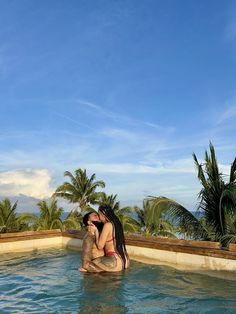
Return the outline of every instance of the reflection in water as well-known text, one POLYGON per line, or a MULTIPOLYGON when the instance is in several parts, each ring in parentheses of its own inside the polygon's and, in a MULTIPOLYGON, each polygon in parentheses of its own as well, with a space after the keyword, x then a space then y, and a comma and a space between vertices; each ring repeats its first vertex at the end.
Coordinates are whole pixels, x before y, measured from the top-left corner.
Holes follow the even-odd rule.
POLYGON ((228 281, 199 274, 180 271, 169 267, 152 266, 138 263, 132 263, 132 267, 130 275, 125 284, 127 286, 126 293, 126 303, 129 303, 129 312, 140 313, 147 311, 147 313, 184 313, 188 314, 193 313, 211 313, 215 314, 222 313, 236 313, 236 305, 235 294, 236 282, 232 281, 228 281), (132 296, 131 291, 140 297, 132 302, 132 296))
POLYGON ((85 273, 83 279, 83 289, 82 293, 80 303, 79 313, 94 313, 95 309, 97 313, 122 313, 126 313, 125 309, 123 292, 123 283, 125 279, 125 273, 85 273))

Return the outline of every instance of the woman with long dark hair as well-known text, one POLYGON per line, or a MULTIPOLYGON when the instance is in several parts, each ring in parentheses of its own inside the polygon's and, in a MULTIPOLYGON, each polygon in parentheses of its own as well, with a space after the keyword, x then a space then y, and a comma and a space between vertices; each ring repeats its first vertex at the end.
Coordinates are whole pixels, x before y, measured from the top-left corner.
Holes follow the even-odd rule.
POLYGON ((105 255, 91 261, 86 269, 89 272, 99 272, 103 271, 110 272, 116 272, 124 270, 128 268, 129 264, 129 258, 126 250, 125 243, 124 234, 122 225, 120 221, 110 206, 104 205, 100 205, 98 212, 100 219, 104 224, 103 229, 100 235, 97 229, 93 224, 89 226, 88 232, 89 232, 95 236, 95 242, 99 250, 104 248, 105 255))

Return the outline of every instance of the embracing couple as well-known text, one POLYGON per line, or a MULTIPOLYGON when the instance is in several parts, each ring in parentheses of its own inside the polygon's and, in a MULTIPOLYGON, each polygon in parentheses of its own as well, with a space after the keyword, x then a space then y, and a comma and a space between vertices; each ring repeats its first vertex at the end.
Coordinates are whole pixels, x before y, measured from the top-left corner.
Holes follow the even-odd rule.
POLYGON ((128 268, 129 264, 129 258, 126 249, 123 228, 120 221, 110 206, 105 205, 101 205, 98 210, 98 214, 94 212, 87 213, 83 218, 83 222, 87 227, 87 232, 84 238, 83 243, 82 266, 79 271, 88 272, 118 272, 128 268))

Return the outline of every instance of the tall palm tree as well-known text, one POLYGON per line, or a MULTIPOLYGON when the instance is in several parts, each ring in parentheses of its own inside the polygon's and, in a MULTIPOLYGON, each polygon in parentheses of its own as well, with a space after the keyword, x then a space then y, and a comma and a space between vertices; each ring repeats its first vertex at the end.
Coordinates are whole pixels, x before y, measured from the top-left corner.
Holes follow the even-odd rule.
POLYGON ((225 183, 223 179, 223 174, 219 172, 219 169, 213 145, 210 142, 210 155, 206 150, 205 155, 205 164, 200 164, 195 154, 193 156, 198 172, 198 177, 203 187, 199 194, 200 202, 199 208, 203 210, 206 222, 215 232, 215 240, 217 240, 224 235, 225 235, 227 226, 226 217, 228 213, 236 214, 236 157, 234 161, 231 166, 229 181, 228 183, 225 183))
POLYGON ((106 205, 110 206, 115 213, 116 215, 119 219, 123 227, 124 231, 124 232, 128 232, 133 233, 137 232, 139 228, 139 226, 137 222, 132 216, 133 209, 132 208, 128 206, 124 207, 120 207, 120 203, 117 199, 117 195, 107 195, 106 193, 102 192, 100 196, 99 203, 101 205, 106 205))
POLYGON ((199 220, 189 211, 181 205, 175 201, 164 197, 152 197, 153 201, 157 207, 162 208, 173 218, 178 225, 194 238, 217 241, 225 240, 227 234, 231 236, 231 241, 233 241, 232 233, 228 234, 229 230, 234 231, 233 225, 231 222, 231 229, 229 227, 229 218, 232 221, 236 214, 236 157, 231 166, 229 182, 225 183, 223 179, 223 174, 219 172, 219 170, 213 145, 210 142, 210 155, 206 150, 205 155, 205 162, 201 165, 194 153, 193 156, 198 172, 198 177, 203 187, 199 194, 200 202, 199 209, 201 209, 203 213, 203 218, 199 220))
POLYGON ((90 204, 97 204, 99 197, 100 193, 96 192, 97 188, 104 188, 106 184, 102 181, 95 181, 96 178, 94 173, 91 177, 87 177, 87 170, 77 169, 74 176, 71 172, 67 171, 63 175, 69 178, 71 182, 65 182, 60 186, 58 187, 53 195, 57 197, 61 197, 66 199, 72 203, 78 203, 79 207, 80 207, 81 211, 87 211, 90 204))

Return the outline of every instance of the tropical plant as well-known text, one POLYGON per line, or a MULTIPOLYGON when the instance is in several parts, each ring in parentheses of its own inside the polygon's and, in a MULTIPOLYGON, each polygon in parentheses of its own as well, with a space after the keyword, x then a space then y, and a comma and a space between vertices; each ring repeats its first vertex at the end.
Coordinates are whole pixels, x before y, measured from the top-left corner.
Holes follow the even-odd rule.
POLYGON ((127 206, 125 207, 120 207, 116 208, 115 212, 121 223, 125 232, 131 233, 135 233, 139 231, 140 229, 139 223, 132 217, 133 212, 134 212, 132 207, 127 206))
POLYGON ((186 232, 191 238, 196 238, 200 239, 226 242, 235 240, 232 234, 235 230, 234 226, 236 211, 236 157, 231 166, 229 182, 225 183, 223 179, 223 174, 219 172, 219 170, 213 145, 210 142, 210 155, 206 150, 205 155, 205 162, 201 165, 194 153, 193 156, 198 172, 198 177, 203 187, 199 194, 200 201, 199 208, 203 214, 203 218, 199 220, 188 210, 174 200, 164 197, 153 197, 152 199, 156 207, 167 212, 168 214, 184 233, 186 232))
POLYGON ((119 219, 123 227, 124 231, 125 232, 136 233, 139 229, 139 225, 136 220, 132 217, 133 210, 132 208, 128 206, 124 207, 120 207, 120 203, 117 199, 117 195, 107 195, 106 193, 102 192, 100 196, 99 203, 99 205, 106 205, 111 207, 111 208, 119 219))
POLYGON ((227 212, 225 216, 226 225, 226 229, 225 236, 224 234, 221 238, 221 242, 222 242, 224 246, 228 246, 231 243, 236 243, 236 216, 234 213, 230 212, 227 212))
POLYGON ((13 206, 8 198, 6 198, 0 202, 0 233, 11 232, 22 231, 27 230, 28 226, 23 220, 26 218, 25 214, 18 215, 16 214, 17 202, 15 202, 13 206))
POLYGON ((35 223, 33 227, 34 229, 39 230, 63 229, 63 225, 62 218, 63 210, 62 208, 57 206, 57 200, 53 198, 50 202, 49 204, 44 200, 41 201, 37 204, 39 208, 40 212, 40 213, 39 217, 35 216, 35 223))
POLYGON ((166 215, 164 208, 161 207, 156 205, 152 198, 148 199, 148 198, 143 201, 143 210, 138 207, 134 207, 134 209, 136 213, 140 228, 141 232, 146 235, 156 235, 163 236, 176 237, 175 233, 175 229, 173 225, 166 215))
POLYGON ((106 193, 102 192, 100 193, 99 202, 98 200, 99 205, 105 205, 109 206, 115 211, 119 209, 120 208, 120 204, 119 201, 116 200, 117 196, 117 194, 113 195, 114 194, 108 195, 106 193))
POLYGON ((90 210, 90 204, 97 204, 99 200, 100 193, 96 192, 97 188, 104 188, 106 184, 102 181, 95 181, 96 178, 94 173, 91 177, 87 177, 87 170, 77 169, 74 176, 71 172, 67 171, 63 175, 69 178, 71 182, 65 182, 60 186, 56 190, 53 196, 57 197, 61 197, 66 199, 72 203, 78 203, 81 210, 83 212, 90 210))
POLYGON ((231 165, 229 181, 228 184, 224 182, 222 173, 220 173, 213 145, 210 142, 210 155, 206 150, 205 155, 205 164, 200 164, 195 154, 193 156, 198 172, 198 177, 203 187, 199 194, 200 202, 199 208, 204 211, 204 216, 208 225, 213 228, 215 235, 213 240, 218 240, 227 233, 227 225, 226 216, 229 217, 228 213, 229 214, 236 214, 236 157, 231 165))
POLYGON ((179 232, 185 235, 186 238, 190 237, 194 239, 200 238, 205 239, 208 237, 207 231, 201 223, 194 215, 193 213, 174 200, 164 197, 150 197, 149 200, 152 201, 154 211, 161 213, 165 213, 167 216, 169 221, 172 221, 172 223, 176 228, 177 233, 179 232))
POLYGON ((29 229, 34 230, 38 230, 36 231, 42 230, 61 229, 61 231, 71 229, 75 229, 80 230, 82 223, 82 214, 77 212, 77 210, 71 211, 63 222, 62 217, 64 211, 62 207, 58 207, 56 198, 52 198, 49 203, 44 200, 38 202, 39 216, 34 214, 24 214, 24 216, 19 218, 20 221, 27 222, 29 229))
POLYGON ((83 220, 83 216, 82 213, 77 211, 78 210, 72 210, 68 215, 66 219, 63 222, 63 229, 66 230, 72 229, 81 230, 83 225, 82 218, 83 220))

